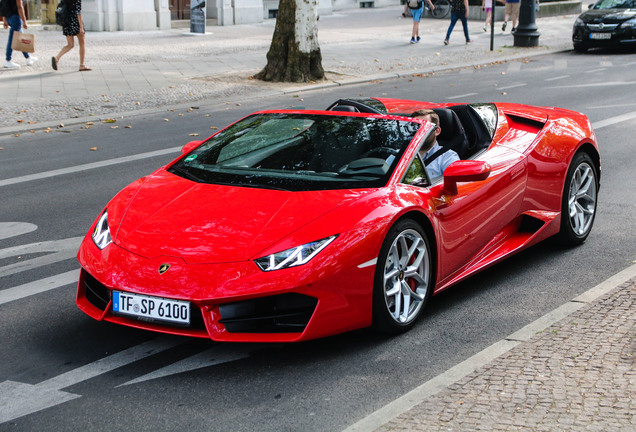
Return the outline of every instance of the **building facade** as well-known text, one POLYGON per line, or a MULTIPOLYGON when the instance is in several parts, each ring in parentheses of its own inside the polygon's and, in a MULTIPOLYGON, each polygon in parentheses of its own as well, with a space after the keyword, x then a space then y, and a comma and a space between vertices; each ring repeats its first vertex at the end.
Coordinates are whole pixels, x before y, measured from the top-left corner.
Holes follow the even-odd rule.
MULTIPOLYGON (((190 20, 190 0, 82 0, 82 13, 86 31, 118 31, 161 30, 171 28, 172 20, 190 20)), ((216 21, 216 25, 229 25, 257 23, 276 16, 279 0, 206 0, 206 18, 216 21)), ((318 0, 318 14, 327 15, 336 10, 365 7, 379 7, 400 4, 400 0, 318 0)), ((55 11, 59 0, 24 0, 28 20, 39 20, 43 23, 55 23, 55 11)))

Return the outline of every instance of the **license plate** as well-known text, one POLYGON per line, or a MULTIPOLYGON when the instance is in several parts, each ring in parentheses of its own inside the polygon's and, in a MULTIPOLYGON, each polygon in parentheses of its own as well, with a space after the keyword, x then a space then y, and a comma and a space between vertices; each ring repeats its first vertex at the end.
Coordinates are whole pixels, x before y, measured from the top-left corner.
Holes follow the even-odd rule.
POLYGON ((611 33, 590 33, 590 39, 601 40, 607 39, 611 39, 612 35, 611 33))
POLYGON ((112 308, 113 313, 135 317, 147 321, 160 321, 188 326, 190 323, 190 302, 136 294, 124 292, 113 291, 112 308))

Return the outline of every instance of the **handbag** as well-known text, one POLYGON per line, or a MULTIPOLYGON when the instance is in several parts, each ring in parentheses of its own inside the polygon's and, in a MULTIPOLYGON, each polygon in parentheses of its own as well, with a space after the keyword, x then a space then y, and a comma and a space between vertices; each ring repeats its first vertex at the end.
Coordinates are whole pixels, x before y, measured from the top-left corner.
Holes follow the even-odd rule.
POLYGON ((61 0, 58 4, 55 12, 56 18, 56 24, 60 26, 64 26, 66 25, 67 17, 67 8, 66 4, 64 0, 61 0))
POLYGON ((14 50, 23 52, 32 53, 35 51, 35 34, 28 33, 14 32, 11 47, 14 50))

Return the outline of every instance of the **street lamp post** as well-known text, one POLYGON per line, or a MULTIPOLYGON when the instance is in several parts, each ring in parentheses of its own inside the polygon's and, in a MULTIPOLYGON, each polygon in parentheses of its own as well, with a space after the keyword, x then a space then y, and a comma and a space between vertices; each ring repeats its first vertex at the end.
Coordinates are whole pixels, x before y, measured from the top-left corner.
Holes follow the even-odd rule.
POLYGON ((513 34, 514 38, 514 46, 521 47, 534 47, 538 46, 540 33, 538 32, 538 28, 535 21, 536 16, 535 11, 535 0, 521 0, 519 20, 519 24, 513 34))

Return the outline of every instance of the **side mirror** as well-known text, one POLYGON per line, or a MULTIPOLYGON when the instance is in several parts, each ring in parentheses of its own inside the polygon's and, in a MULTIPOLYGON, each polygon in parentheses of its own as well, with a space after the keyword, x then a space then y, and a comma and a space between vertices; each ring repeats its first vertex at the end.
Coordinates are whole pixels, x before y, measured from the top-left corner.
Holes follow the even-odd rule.
POLYGON ((456 161, 449 165, 444 172, 444 186, 443 190, 445 194, 458 195, 457 183, 462 182, 472 182, 485 180, 490 174, 492 170, 491 166, 487 162, 472 160, 459 160, 461 161, 456 161))
POLYGON ((192 141, 183 146, 181 150, 181 154, 185 154, 189 153, 197 147, 203 143, 203 141, 199 140, 195 140, 197 141, 192 141))

